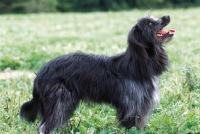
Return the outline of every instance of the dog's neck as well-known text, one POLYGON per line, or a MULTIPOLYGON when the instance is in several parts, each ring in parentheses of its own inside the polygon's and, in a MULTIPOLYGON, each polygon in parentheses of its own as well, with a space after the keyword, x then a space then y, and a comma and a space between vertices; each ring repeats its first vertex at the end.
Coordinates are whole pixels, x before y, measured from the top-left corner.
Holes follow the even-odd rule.
POLYGON ((131 76, 128 74, 134 74, 132 75, 134 79, 149 79, 155 76, 159 76, 160 75, 165 71, 167 70, 168 64, 168 58, 164 49, 165 48, 153 48, 156 50, 151 50, 155 52, 154 53, 153 55, 149 55, 146 48, 143 48, 138 46, 134 46, 134 44, 129 44, 129 45, 126 51, 123 53, 116 56, 111 57, 112 61, 115 65, 116 63, 116 69, 124 72, 123 73, 123 74, 127 74, 127 76, 131 76))

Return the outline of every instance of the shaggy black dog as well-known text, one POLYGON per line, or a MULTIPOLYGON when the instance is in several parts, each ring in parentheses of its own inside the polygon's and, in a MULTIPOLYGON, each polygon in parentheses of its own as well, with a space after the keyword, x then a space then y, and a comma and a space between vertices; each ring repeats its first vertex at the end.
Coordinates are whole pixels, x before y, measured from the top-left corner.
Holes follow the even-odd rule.
POLYGON ((58 57, 50 61, 42 67, 35 78, 33 90, 33 99, 23 104, 20 111, 20 116, 31 122, 35 121, 39 112, 42 116, 42 120, 38 125, 38 130, 40 133, 49 134, 55 129, 67 122, 81 100, 88 100, 101 103, 108 103, 112 105, 116 108, 117 118, 122 126, 128 129, 134 126, 138 129, 144 128, 147 120, 154 107, 159 101, 159 90, 155 80, 167 69, 168 63, 168 59, 163 44, 171 40, 174 34, 175 30, 162 30, 170 21, 170 16, 164 16, 160 18, 154 18, 149 16, 139 20, 137 24, 131 29, 128 35, 128 46, 125 52, 109 57, 101 55, 86 54, 79 52, 58 57))

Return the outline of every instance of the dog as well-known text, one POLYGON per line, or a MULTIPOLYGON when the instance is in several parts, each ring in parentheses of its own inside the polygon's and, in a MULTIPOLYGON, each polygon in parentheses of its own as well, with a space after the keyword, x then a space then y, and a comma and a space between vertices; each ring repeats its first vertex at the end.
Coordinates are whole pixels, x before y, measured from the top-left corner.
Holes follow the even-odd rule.
POLYGON ((34 122, 38 114, 41 114, 42 120, 38 125, 38 129, 39 133, 49 134, 56 128, 58 128, 67 122, 81 100, 85 100, 93 102, 111 104, 116 110, 116 116, 119 121, 121 126, 128 130, 134 126, 138 129, 142 129, 145 127, 147 120, 155 106, 159 103, 160 95, 158 86, 156 81, 161 74, 168 69, 168 57, 164 48, 164 44, 173 38, 175 30, 163 30, 164 27, 170 23, 170 16, 166 15, 160 18, 154 18, 149 16, 142 18, 133 26, 128 35, 128 46, 124 53, 108 57, 103 55, 86 54, 82 52, 78 52, 58 57, 50 61, 43 66, 37 74, 35 79, 32 93, 33 97, 30 101, 26 102, 21 106, 20 113, 20 117, 30 122, 34 122))

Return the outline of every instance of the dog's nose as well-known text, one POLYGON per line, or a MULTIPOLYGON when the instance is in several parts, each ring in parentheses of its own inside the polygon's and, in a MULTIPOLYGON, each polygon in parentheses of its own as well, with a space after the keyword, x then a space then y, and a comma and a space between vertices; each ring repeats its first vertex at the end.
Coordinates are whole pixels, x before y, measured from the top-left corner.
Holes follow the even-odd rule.
POLYGON ((167 25, 170 21, 170 16, 168 15, 166 15, 160 18, 161 22, 161 25, 167 25))
POLYGON ((166 15, 160 18, 163 20, 165 20, 170 21, 170 16, 168 15, 166 15))
POLYGON ((165 15, 164 18, 169 19, 170 19, 170 16, 169 15, 165 15))

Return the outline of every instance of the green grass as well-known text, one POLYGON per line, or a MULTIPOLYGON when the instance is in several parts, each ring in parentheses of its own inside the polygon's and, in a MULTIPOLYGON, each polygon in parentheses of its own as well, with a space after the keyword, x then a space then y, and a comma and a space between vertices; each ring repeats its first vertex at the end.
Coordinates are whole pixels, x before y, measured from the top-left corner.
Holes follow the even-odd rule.
MULTIPOLYGON (((137 10, 118 12, 110 12, 104 13, 100 12, 88 13, 67 13, 63 14, 59 13, 47 14, 6 15, 0 15, 0 22, 1 27, 0 34, 0 69, 1 71, 8 67, 12 69, 20 70, 24 70, 36 72, 44 63, 57 56, 81 50, 88 53, 111 55, 123 52, 126 48, 127 35, 129 31, 138 19, 149 13, 157 18, 168 13, 171 17, 171 23, 165 29, 176 29, 176 37, 166 45, 166 50, 169 56, 170 62, 170 67, 168 72, 164 73, 159 82, 159 86, 161 91, 161 101, 159 105, 154 111, 150 118, 145 131, 138 131, 134 128, 127 132, 119 126, 115 118, 115 111, 111 106, 105 105, 80 103, 80 105, 69 122, 65 129, 57 130, 56 133, 87 134, 118 134, 131 133, 152 134, 156 133, 161 134, 173 134, 200 133, 200 71, 199 67, 200 63, 200 37, 199 39, 200 31, 199 27, 200 13, 200 8, 195 8, 191 9, 184 9, 154 10, 150 11, 137 10)), ((18 134, 37 133, 36 125, 39 121, 39 119, 34 123, 30 124, 19 119, 19 109, 21 104, 31 98, 33 79, 26 76, 21 76, 16 78, 0 80, 0 129, 0 133, 18 134)))

